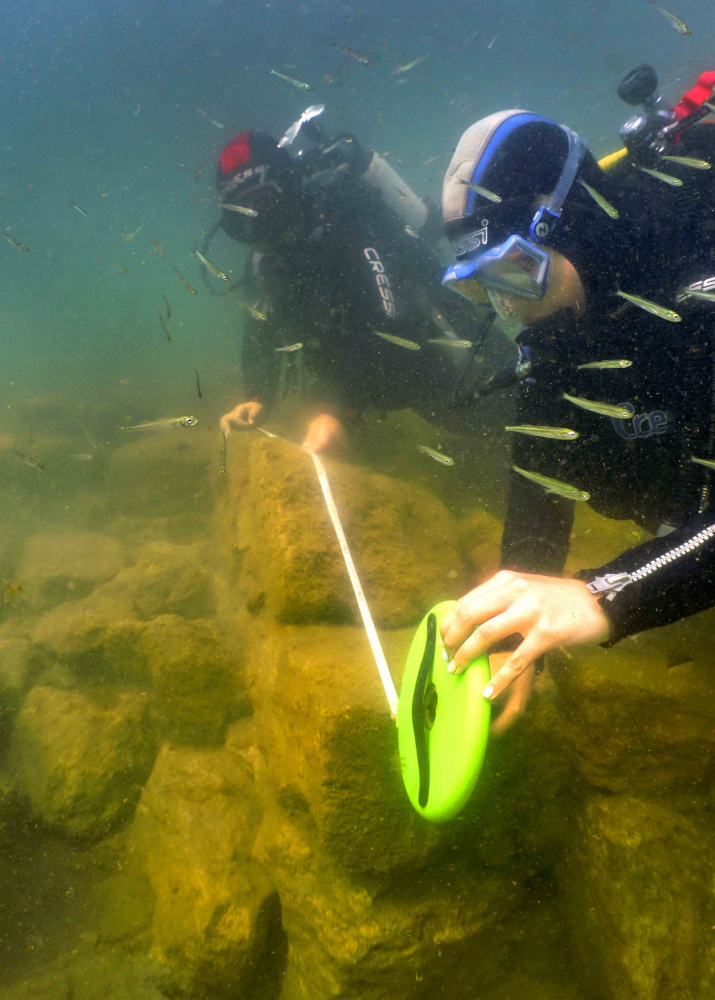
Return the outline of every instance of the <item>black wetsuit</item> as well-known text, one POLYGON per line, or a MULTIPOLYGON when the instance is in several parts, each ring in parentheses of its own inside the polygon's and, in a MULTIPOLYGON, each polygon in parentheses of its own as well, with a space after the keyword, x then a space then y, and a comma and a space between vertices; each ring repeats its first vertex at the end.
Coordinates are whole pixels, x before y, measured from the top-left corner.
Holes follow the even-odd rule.
POLYGON ((403 221, 385 205, 378 191, 347 173, 335 185, 316 189, 307 194, 312 229, 301 242, 262 254, 255 253, 248 264, 241 295, 267 317, 265 321, 249 317, 244 328, 242 367, 246 396, 270 407, 297 377, 324 411, 348 421, 367 409, 413 408, 429 419, 449 419, 451 395, 472 358, 472 351, 429 344, 428 339, 447 339, 452 328, 454 337, 475 339, 474 309, 439 284, 442 269, 423 241, 407 233, 403 221), (420 345, 420 351, 399 346, 377 334, 400 337, 420 345), (301 342, 302 349, 285 353, 276 349, 301 342))
MULTIPOLYGON (((715 224, 713 171, 701 172, 669 162, 660 169, 683 179, 683 187, 676 189, 626 166, 620 175, 635 218, 633 259, 624 263, 621 288, 679 312, 683 322, 668 322, 614 297, 603 309, 589 310, 581 321, 566 311, 524 330, 519 339, 522 362, 530 362, 531 370, 519 386, 517 423, 573 428, 581 435, 573 443, 515 435, 513 462, 521 468, 554 477, 591 494, 590 506, 609 518, 632 519, 661 536, 628 551, 605 566, 577 573, 597 595, 612 624, 611 641, 682 618, 715 605, 715 506, 711 504, 715 473, 691 461, 692 456, 715 460, 715 303, 684 295, 686 287, 715 291, 715 224), (633 414, 627 419, 614 419, 588 412, 563 399, 564 392, 576 397, 626 406, 633 414), (598 360, 632 360, 630 368, 606 370, 577 370, 580 365, 598 360)), ((551 575, 562 573, 569 545, 575 503, 553 495, 512 471, 508 508, 502 543, 503 567, 551 575)), ((701 125, 687 131, 676 153, 715 161, 715 126, 701 125)))

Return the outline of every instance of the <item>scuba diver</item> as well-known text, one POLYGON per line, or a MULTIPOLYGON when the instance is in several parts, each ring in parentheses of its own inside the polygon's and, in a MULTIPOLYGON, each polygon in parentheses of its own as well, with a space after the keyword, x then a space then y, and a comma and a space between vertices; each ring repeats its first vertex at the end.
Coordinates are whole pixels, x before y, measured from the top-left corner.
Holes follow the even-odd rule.
POLYGON ((654 69, 644 64, 622 80, 619 96, 646 109, 621 130, 626 149, 610 157, 611 169, 604 171, 576 133, 536 114, 514 110, 495 113, 474 124, 462 135, 443 182, 443 215, 457 261, 445 274, 444 283, 475 302, 487 296, 497 313, 519 325, 519 361, 510 381, 517 387, 518 414, 513 427, 513 461, 502 542, 501 571, 461 599, 442 624, 450 672, 461 673, 474 657, 490 649, 492 678, 483 693, 490 700, 507 693, 495 731, 505 731, 527 704, 540 657, 559 646, 593 643, 609 646, 627 636, 689 616, 715 605, 715 507, 711 503, 715 457, 715 196, 715 123, 702 121, 711 111, 715 73, 706 74, 672 112, 657 97, 654 69), (586 501, 605 517, 637 521, 656 536, 604 565, 562 578, 576 503, 586 501))
MULTIPOLYGON (((436 422, 450 413, 450 396, 472 364, 476 347, 461 338, 474 331, 473 308, 440 285, 442 267, 424 235, 430 231, 427 207, 384 160, 348 133, 329 140, 314 119, 324 110, 320 105, 307 109, 279 142, 259 132, 245 132, 232 140, 221 155, 216 176, 224 231, 253 251, 238 289, 241 303, 249 313, 244 329, 241 360, 244 380, 244 399, 220 420, 222 433, 261 422, 291 381, 299 388, 313 384, 317 407, 302 445, 318 452, 343 440, 346 428, 366 409, 388 410, 410 407, 436 422), (307 152, 288 150, 305 136, 311 141, 307 152)), ((442 228, 434 225, 435 242, 442 228)))

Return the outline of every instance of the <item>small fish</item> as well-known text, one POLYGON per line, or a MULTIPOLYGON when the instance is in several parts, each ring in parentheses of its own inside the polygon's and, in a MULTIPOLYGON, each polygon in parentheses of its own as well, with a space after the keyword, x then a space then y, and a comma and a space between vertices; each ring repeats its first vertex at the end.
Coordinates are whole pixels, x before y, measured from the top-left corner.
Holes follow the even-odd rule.
POLYGON ((447 338, 441 338, 437 339, 428 339, 428 343, 439 346, 450 347, 460 349, 470 349, 473 345, 472 341, 466 340, 459 340, 447 338))
POLYGON ((669 23, 673 29, 683 36, 688 36, 692 33, 690 29, 683 21, 667 8, 662 5, 656 0, 648 0, 649 4, 657 9, 669 23))
POLYGON ((158 314, 159 320, 167 341, 168 343, 172 343, 172 338, 170 332, 162 314, 158 314))
POLYGON ((422 166, 427 166, 434 162, 434 161, 438 159, 438 155, 435 155, 423 162, 422 166))
POLYGON ((206 258, 197 250, 194 250, 195 254, 206 268, 217 278, 223 281, 227 282, 230 280, 228 276, 206 258))
POLYGON ((691 460, 692 462, 703 466, 709 469, 715 469, 715 460, 699 458, 695 456, 691 456, 691 460))
POLYGON ((583 180, 577 178, 578 182, 588 193, 596 203, 611 219, 619 219, 619 211, 597 191, 583 180))
POLYGON ((454 466, 454 460, 450 457, 436 450, 424 445, 419 445, 417 449, 445 466, 454 466))
POLYGON ((135 231, 126 233, 122 235, 122 239, 126 242, 132 242, 136 237, 140 231, 144 228, 144 224, 141 224, 135 231))
POLYGON ((688 157, 672 155, 663 155, 661 159, 677 163, 681 165, 690 167, 694 169, 703 170, 707 170, 711 169, 711 164, 709 161, 688 157))
POLYGON ((356 50, 341 44, 333 42, 332 47, 343 52, 362 65, 367 66, 371 65, 372 60, 366 55, 356 50))
POLYGON ((119 271, 123 274, 127 274, 128 272, 127 268, 125 267, 121 264, 115 261, 115 265, 119 271))
POLYGON ((202 399, 203 397, 201 389, 199 373, 196 369, 191 367, 195 374, 196 382, 197 395, 199 399, 202 399))
POLYGON ((404 228, 405 233, 413 238, 419 239, 420 238, 419 234, 412 229, 408 224, 404 228))
POLYGON ((636 164, 637 169, 651 176, 656 179, 675 187, 682 186, 683 182, 678 178, 647 167, 641 166, 636 164))
POLYGON ((218 207, 224 210, 241 214, 253 218, 258 217, 258 212, 255 210, 242 205, 227 203, 219 203, 218 207))
POLYGON ((680 322, 682 318, 679 314, 672 310, 638 296, 634 295, 618 290, 616 294, 631 303, 658 317, 671 322, 680 322))
POLYGON ((71 207, 72 207, 80 214, 84 217, 88 217, 88 213, 75 203, 70 203, 71 207))
POLYGON ((13 447, 13 451, 18 460, 29 466, 37 471, 44 472, 44 465, 36 461, 29 456, 21 452, 13 447))
POLYGON ((701 290, 695 290, 687 289, 684 294, 687 296, 711 302, 715 302, 715 292, 709 292, 701 290))
POLYGON ((151 242, 155 250, 163 261, 165 258, 163 246, 159 240, 155 238, 151 238, 150 242, 151 242))
POLYGON ((84 435, 86 439, 90 446, 94 449, 99 449, 100 445, 91 435, 84 424, 78 418, 77 423, 84 435))
POLYGON ((202 173, 203 167, 203 163, 201 163, 197 168, 194 175, 194 181, 197 183, 202 173))
POLYGON ((326 155, 333 151, 340 146, 344 144, 348 144, 352 142, 352 138, 348 137, 341 137, 326 148, 322 149, 322 155, 326 155))
POLYGON ((227 440, 225 435, 222 431, 223 442, 220 459, 219 476, 225 476, 227 472, 226 467, 227 445, 227 440))
POLYGON ((275 352, 294 352, 300 350, 304 346, 302 342, 296 342, 296 343, 286 346, 275 348, 275 352))
POLYGON ((238 304, 247 311, 254 319, 262 321, 267 321, 267 316, 256 308, 256 305, 252 305, 237 299, 238 304))
POLYGON ((314 89, 312 85, 299 79, 272 69, 271 68, 270 73, 301 90, 310 92, 314 89))
POLYGON ((172 265, 173 270, 174 269, 182 284, 192 295, 198 295, 197 290, 184 278, 176 267, 172 265))
POLYGON ((94 460, 94 455, 87 453, 82 454, 72 454, 68 456, 70 459, 87 462, 94 460))
POLYGON ((571 396, 567 393, 563 393, 563 398, 569 402, 585 410, 607 417, 619 419, 628 419, 633 416, 632 411, 624 406, 615 405, 571 396))
POLYGON ((423 55, 402 66, 398 66, 393 72, 392 75, 396 75, 405 73, 415 68, 427 59, 428 55, 423 55))
POLYGON ((194 416, 182 416, 175 418, 168 418, 142 423, 138 425, 124 427, 120 428, 125 431, 131 431, 152 429, 175 428, 186 428, 195 426, 199 420, 194 416))
POLYGON ((492 39, 488 45, 487 48, 489 50, 491 49, 495 42, 498 37, 497 33, 492 39))
POLYGON ((472 182, 462 181, 461 183, 468 187, 472 191, 489 200, 495 203, 499 203, 503 200, 500 196, 489 190, 479 185, 472 182))
POLYGON ((198 113, 213 125, 219 129, 223 129, 224 125, 213 118, 206 111, 196 105, 195 107, 198 113))
POLYGON ((421 349, 420 345, 414 342, 404 338, 374 330, 373 333, 391 343, 404 348, 415 351, 421 349))
POLYGON ((587 363, 577 366, 577 370, 588 370, 593 369, 597 370, 618 369, 623 369, 631 367, 634 362, 627 360, 606 360, 587 363))
POLYGON ((575 440, 580 436, 578 432, 568 428, 530 425, 514 425, 505 427, 505 431, 524 434, 530 436, 556 440, 575 440))
POLYGON ((515 465, 512 465, 512 470, 538 485, 542 486, 548 493, 556 494, 570 500, 584 502, 591 498, 589 493, 555 479, 536 473, 529 472, 515 465))
POLYGON ((171 305, 166 297, 162 292, 162 297, 165 303, 166 309, 166 317, 169 321, 171 317, 171 305))
POLYGON ((16 240, 8 234, 4 232, 0 232, 0 236, 13 246, 19 250, 25 252, 30 252, 28 247, 22 243, 16 240))
POLYGON ((278 148, 283 148, 293 143, 304 123, 309 121, 322 113, 325 109, 325 104, 319 104, 308 107, 299 117, 287 130, 278 143, 278 148))

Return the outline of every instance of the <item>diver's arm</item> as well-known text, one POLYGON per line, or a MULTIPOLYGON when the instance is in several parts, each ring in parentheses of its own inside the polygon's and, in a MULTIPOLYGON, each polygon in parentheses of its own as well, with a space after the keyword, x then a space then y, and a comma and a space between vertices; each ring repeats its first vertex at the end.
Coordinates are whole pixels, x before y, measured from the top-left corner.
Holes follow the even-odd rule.
POLYGON ((715 603, 715 507, 712 506, 663 538, 656 538, 623 553, 614 560, 596 569, 580 571, 577 575, 597 598, 612 626, 606 645, 610 645, 627 636, 655 627, 666 625, 712 607, 715 603))

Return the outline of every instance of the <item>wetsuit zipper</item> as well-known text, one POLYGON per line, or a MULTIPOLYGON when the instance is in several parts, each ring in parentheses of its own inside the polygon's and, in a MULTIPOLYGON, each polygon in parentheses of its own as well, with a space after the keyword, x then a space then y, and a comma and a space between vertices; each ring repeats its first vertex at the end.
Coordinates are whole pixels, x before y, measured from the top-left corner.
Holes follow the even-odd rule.
POLYGON ((606 600, 612 601, 616 595, 628 585, 642 580, 656 571, 695 551, 715 536, 715 525, 711 525, 670 551, 666 552, 633 571, 606 575, 602 577, 597 577, 591 582, 586 584, 591 593, 603 595, 606 600))

